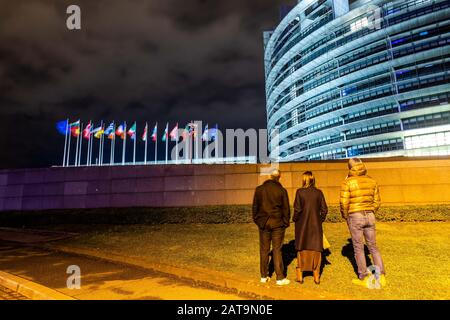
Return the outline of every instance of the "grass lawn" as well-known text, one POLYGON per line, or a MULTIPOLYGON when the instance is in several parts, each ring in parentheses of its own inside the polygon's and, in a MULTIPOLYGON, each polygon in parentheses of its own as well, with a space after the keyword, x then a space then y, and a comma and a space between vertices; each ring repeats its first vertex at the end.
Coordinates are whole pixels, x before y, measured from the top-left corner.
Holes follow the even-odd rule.
MULTIPOLYGON (((348 256, 352 256, 352 251, 348 241, 349 234, 345 223, 324 223, 324 231, 331 244, 331 254, 326 257, 329 263, 325 266, 320 287, 314 284, 311 277, 306 277, 303 286, 295 282, 290 286, 302 286, 308 289, 358 299, 450 299, 450 222, 380 222, 377 226, 377 241, 386 266, 388 285, 384 290, 371 290, 353 285, 350 280, 357 278, 348 256)), ((107 252, 114 252, 125 256, 144 257, 159 262, 189 268, 190 265, 234 273, 241 278, 259 279, 258 233, 255 224, 185 224, 105 226, 61 226, 57 228, 73 231, 81 231, 81 235, 77 238, 66 241, 64 245, 95 248, 107 252)), ((288 269, 288 278, 294 281, 296 261, 291 262, 288 269)), ((287 231, 285 244, 294 239, 294 229, 292 225, 287 231)))

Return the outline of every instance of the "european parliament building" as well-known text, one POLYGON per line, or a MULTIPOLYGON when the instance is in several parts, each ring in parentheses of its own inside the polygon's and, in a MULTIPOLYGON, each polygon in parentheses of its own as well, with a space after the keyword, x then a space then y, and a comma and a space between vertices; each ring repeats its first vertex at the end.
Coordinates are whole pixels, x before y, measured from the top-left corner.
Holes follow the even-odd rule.
POLYGON ((274 30, 264 34, 266 92, 268 129, 279 129, 279 155, 281 161, 336 159, 353 157, 450 155, 450 0, 402 0, 398 1, 378 0, 301 0, 285 16, 274 30))

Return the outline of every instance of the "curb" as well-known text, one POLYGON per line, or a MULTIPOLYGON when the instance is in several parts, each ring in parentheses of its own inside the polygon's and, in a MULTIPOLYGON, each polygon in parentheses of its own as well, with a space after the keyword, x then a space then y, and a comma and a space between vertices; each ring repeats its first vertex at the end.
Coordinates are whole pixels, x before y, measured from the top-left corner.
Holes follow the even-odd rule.
POLYGON ((113 263, 155 271, 169 276, 191 281, 198 285, 203 287, 240 295, 251 299, 266 300, 290 300, 294 299, 305 300, 341 300, 346 298, 338 297, 328 293, 319 294, 314 292, 310 292, 303 289, 301 291, 295 290, 291 287, 285 288, 259 284, 254 281, 246 281, 237 279, 229 274, 211 270, 207 270, 202 268, 189 266, 189 269, 153 262, 141 257, 125 257, 117 254, 111 253, 106 254, 90 248, 76 248, 53 244, 49 244, 39 247, 44 249, 83 256, 113 263))
POLYGON ((57 291, 33 282, 6 272, 0 271, 0 285, 1 285, 28 298, 32 300, 77 300, 72 297, 68 296, 57 291))

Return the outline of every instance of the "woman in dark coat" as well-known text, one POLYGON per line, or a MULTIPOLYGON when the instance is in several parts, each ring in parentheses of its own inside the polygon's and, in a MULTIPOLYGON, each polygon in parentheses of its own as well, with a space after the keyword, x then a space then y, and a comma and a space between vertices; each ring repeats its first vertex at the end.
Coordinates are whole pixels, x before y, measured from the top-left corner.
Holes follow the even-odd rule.
POLYGON ((293 220, 295 223, 295 244, 297 252, 298 265, 297 270, 297 281, 303 284, 303 271, 312 271, 316 285, 320 283, 320 276, 321 256, 323 249, 323 235, 322 222, 324 221, 328 211, 324 196, 321 190, 315 188, 315 179, 311 171, 305 171, 302 177, 302 184, 301 188, 297 190, 294 205, 294 211, 293 220))

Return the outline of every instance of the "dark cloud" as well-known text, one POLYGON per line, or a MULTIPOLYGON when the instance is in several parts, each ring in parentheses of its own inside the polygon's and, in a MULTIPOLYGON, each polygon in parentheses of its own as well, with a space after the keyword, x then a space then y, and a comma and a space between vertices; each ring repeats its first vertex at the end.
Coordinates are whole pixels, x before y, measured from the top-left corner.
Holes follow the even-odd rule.
POLYGON ((0 159, 0 167, 45 166, 57 163, 64 141, 54 130, 55 121, 67 118, 101 121, 122 120, 143 122, 178 123, 183 127, 186 120, 202 120, 211 124, 218 123, 221 128, 265 128, 265 104, 263 62, 262 31, 270 29, 277 23, 279 5, 296 1, 252 0, 155 0, 151 1, 87 0, 68 1, 54 0, 0 0, 0 115, 2 120, 0 146, 3 155, 0 159), (66 7, 71 4, 79 4, 82 11, 82 31, 68 31, 65 24, 66 7))

